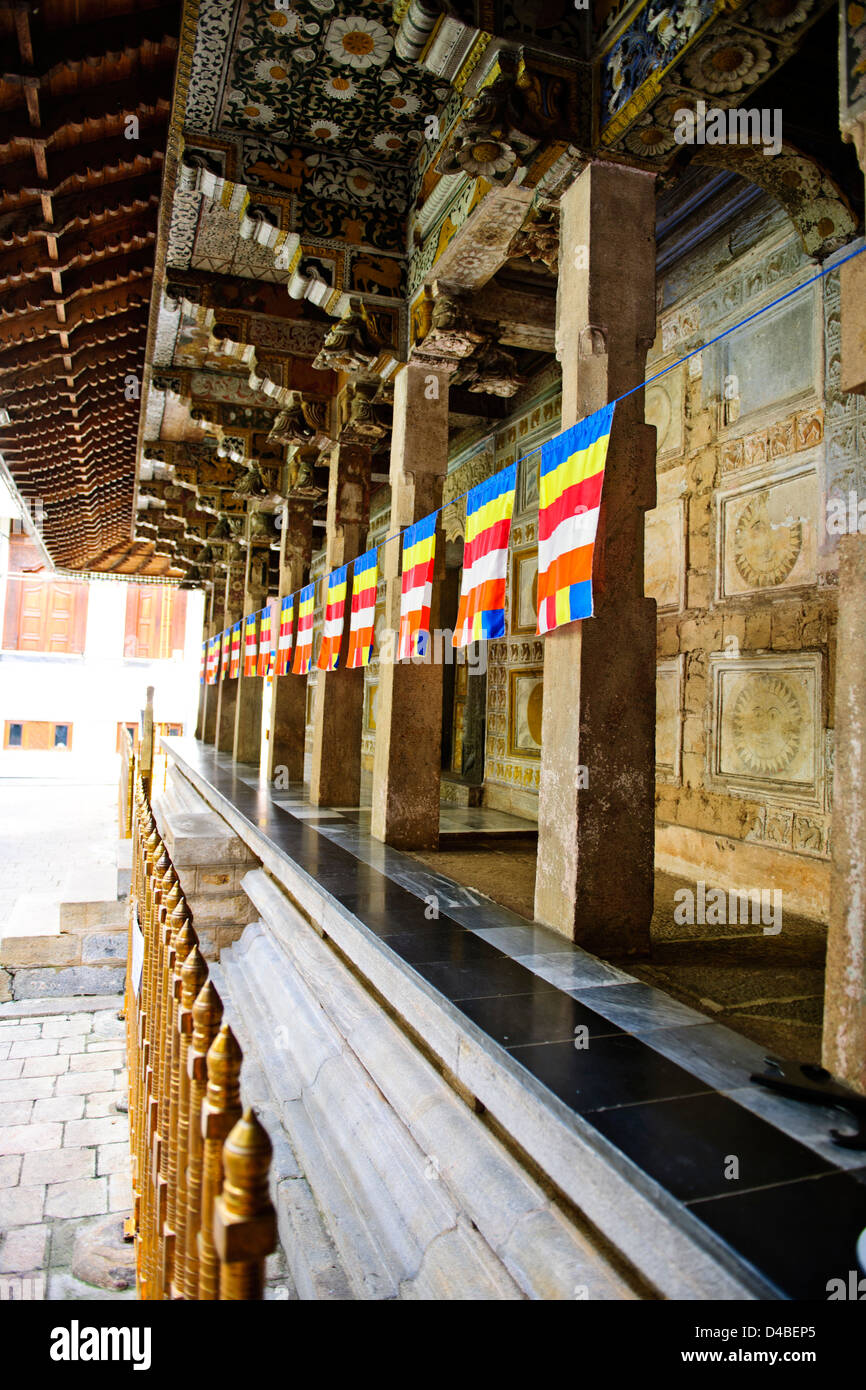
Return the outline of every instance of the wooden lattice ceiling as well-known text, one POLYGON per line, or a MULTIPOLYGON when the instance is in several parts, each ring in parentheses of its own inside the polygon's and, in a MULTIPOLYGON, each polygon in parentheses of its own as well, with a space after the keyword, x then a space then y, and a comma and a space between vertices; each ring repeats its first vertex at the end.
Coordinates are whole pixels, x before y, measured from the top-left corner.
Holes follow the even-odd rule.
MULTIPOLYGON (((11 421, 0 425, 0 451, 23 497, 40 500, 45 544, 57 565, 90 570, 130 541, 142 375, 161 182, 180 19, 180 2, 148 4, 145 0, 16 0, 0 3, 0 405, 11 421)), ((141 573, 164 573, 165 558, 143 556, 141 573)))

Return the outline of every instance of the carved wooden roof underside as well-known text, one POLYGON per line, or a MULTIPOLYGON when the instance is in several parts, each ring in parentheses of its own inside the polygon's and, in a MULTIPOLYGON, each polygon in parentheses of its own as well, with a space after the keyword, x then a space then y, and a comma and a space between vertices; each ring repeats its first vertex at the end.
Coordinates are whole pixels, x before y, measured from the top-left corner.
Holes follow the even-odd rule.
MULTIPOLYGON (((119 0, 46 0, 40 7, 0 2, 0 33, 13 55, 0 75, 0 157, 6 167, 0 211, 0 402, 13 418, 0 447, 23 493, 43 497, 49 550, 60 563, 212 578, 251 522, 292 494, 324 512, 323 463, 335 438, 371 444, 374 476, 386 473, 393 374, 411 354, 453 366, 451 411, 458 426, 501 417, 511 393, 554 352, 557 199, 589 158, 604 158, 656 172, 663 191, 684 180, 688 216, 731 186, 746 205, 748 183, 782 202, 812 255, 821 258, 857 232, 859 209, 850 199, 852 159, 835 155, 835 77, 822 71, 820 100, 830 113, 813 141, 795 83, 786 93, 783 77, 805 53, 821 56, 834 23, 835 0, 599 0, 585 7, 563 0, 185 0, 184 8, 119 0), (755 148, 683 148, 675 139, 676 114, 702 100, 721 108, 749 104, 761 89, 786 111, 785 145, 772 160, 755 148), (126 399, 124 385, 142 375, 142 400, 126 399), (136 114, 139 139, 127 141, 123 117, 136 114), (173 107, 169 116, 176 34, 179 38, 173 107)), ((692 234, 686 225, 659 250, 670 255, 692 234)))
POLYGON ((125 572, 168 573, 169 559, 131 542, 137 433, 162 172, 176 58, 180 4, 119 0, 19 0, 0 4, 0 401, 11 422, 0 426, 0 452, 23 497, 41 500, 44 541, 56 564, 78 569, 109 569, 126 546, 125 572))

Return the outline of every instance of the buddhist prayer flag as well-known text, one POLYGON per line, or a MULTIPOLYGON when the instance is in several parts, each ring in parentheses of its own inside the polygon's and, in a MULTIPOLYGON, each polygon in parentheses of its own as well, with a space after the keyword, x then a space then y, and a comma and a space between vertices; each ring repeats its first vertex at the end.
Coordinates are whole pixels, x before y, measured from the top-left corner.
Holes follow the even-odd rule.
POLYGON ((429 640, 429 633, 435 548, 435 531, 437 514, 433 513, 406 529, 403 536, 401 599, 398 647, 398 659, 402 660, 423 653, 429 640), (421 632, 427 634, 426 640, 420 637, 421 632))
POLYGON ((289 671, 293 639, 294 601, 294 595, 288 595, 282 599, 280 609, 280 621, 275 674, 280 677, 289 671))
POLYGON ((219 661, 220 640, 218 636, 209 639, 208 648, 207 673, 207 684, 211 685, 216 684, 219 661))
POLYGON ((325 598, 325 610, 323 635, 316 667, 323 670, 334 670, 338 667, 340 646, 344 624, 344 617, 346 605, 348 565, 344 565, 331 573, 327 580, 325 598))
POLYGON ((502 637, 505 633, 505 594, 509 540, 516 485, 517 467, 516 462, 473 488, 467 495, 465 543, 460 601, 456 627, 452 641, 454 647, 462 647, 476 640, 502 637))
POLYGON ((606 456, 614 409, 611 403, 542 446, 539 485, 538 634, 543 634, 561 625, 592 615, 592 566, 606 456))
POLYGON ((228 672, 230 652, 230 632, 227 630, 221 634, 221 657, 220 680, 225 680, 228 672))
POLYGON ((200 662, 200 684, 205 684, 206 680, 208 645, 207 640, 202 643, 200 662))
POLYGON ((246 616, 245 624, 244 664, 243 671, 244 677, 253 677, 256 673, 257 648, 256 635, 256 613, 246 616))
POLYGON ((272 659, 272 621, 270 604, 261 610, 260 619, 260 627, 258 657, 258 675, 266 677, 271 673, 272 659))
POLYGON ((231 630, 231 643, 229 677, 233 679, 237 678, 240 670, 241 652, 241 621, 235 623, 231 630))
POLYGON ((353 669, 368 666, 373 644, 378 575, 377 552, 375 547, 354 561, 352 599, 347 669, 353 669))
POLYGON ((293 674, 307 675, 311 667, 315 583, 307 586, 300 591, 299 602, 297 636, 292 670, 293 674))

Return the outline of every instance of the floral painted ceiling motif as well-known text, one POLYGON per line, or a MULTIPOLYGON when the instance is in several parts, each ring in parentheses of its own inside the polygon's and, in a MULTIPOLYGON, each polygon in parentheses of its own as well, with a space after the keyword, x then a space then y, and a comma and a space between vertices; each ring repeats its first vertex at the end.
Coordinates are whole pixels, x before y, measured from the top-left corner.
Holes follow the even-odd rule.
POLYGON ((223 100, 220 126, 269 136, 278 142, 357 153, 379 161, 404 165, 412 159, 424 137, 426 117, 433 117, 451 93, 450 87, 412 62, 401 60, 394 50, 395 27, 389 0, 291 0, 291 8, 276 9, 270 0, 247 0, 236 32, 230 73, 223 100))

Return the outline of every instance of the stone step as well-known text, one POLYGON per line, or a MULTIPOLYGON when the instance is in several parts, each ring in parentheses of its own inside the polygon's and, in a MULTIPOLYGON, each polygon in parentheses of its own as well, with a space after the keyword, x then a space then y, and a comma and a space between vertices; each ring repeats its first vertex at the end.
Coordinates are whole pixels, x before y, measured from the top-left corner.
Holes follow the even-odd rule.
MULTIPOLYGON (((219 986, 253 1051, 256 1076, 264 1078, 324 1226, 356 1298, 572 1299, 576 1287, 587 1288, 589 1298, 633 1298, 633 1288, 548 1196, 514 1154, 510 1153, 374 999, 265 873, 249 873, 243 885, 262 916, 221 959, 219 986)), ((291 1267, 299 1288, 309 1286, 305 1271, 291 1267)), ((290 1247, 290 1213, 282 1213, 286 1245, 290 1247)), ((287 1185, 297 1204, 304 1190, 287 1185)))

